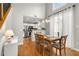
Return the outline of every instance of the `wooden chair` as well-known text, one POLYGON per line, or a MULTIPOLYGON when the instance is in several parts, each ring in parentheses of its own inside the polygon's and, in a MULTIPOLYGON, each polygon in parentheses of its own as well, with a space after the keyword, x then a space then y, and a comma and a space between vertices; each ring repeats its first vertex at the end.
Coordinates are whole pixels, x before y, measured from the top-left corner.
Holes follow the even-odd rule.
POLYGON ((41 35, 42 42, 41 40, 40 44, 40 48, 42 48, 42 54, 44 57, 45 53, 46 52, 48 52, 46 51, 50 52, 50 48, 49 50, 50 46, 49 42, 45 39, 49 39, 44 35, 41 35))
POLYGON ((35 37, 36 48, 39 53, 41 53, 41 49, 40 44, 43 43, 43 35, 41 33, 37 33, 36 32, 35 37))
POLYGON ((61 39, 59 39, 53 42, 52 47, 56 48, 56 56, 57 54, 57 50, 59 50, 60 57, 62 55, 61 52, 62 49, 64 49, 65 56, 66 54, 66 47, 65 49, 66 45, 66 40, 68 35, 63 35, 65 36, 61 36, 61 39))
POLYGON ((35 33, 35 43, 37 51, 40 52, 40 37, 38 33, 35 33))

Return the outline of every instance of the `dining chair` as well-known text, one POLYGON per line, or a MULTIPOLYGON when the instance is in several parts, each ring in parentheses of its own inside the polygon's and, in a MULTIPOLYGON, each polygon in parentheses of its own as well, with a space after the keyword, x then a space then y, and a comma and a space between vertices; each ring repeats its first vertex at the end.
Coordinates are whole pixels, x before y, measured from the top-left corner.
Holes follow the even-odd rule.
POLYGON ((35 33, 35 41, 36 49, 39 53, 40 51, 40 39, 39 41, 40 37, 38 33, 35 33))
POLYGON ((37 33, 35 34, 35 38, 36 48, 39 53, 43 52, 42 51, 40 45, 42 42, 43 44, 43 35, 41 33, 37 33))
POLYGON ((62 55, 61 50, 64 49, 64 53, 66 56, 66 40, 68 35, 64 35, 62 36, 61 37, 61 38, 53 42, 52 47, 56 48, 56 56, 59 49, 59 51, 60 57, 62 55))
MULTIPOLYGON (((49 53, 50 51, 50 48, 49 50, 50 46, 49 42, 45 39, 48 39, 47 36, 43 35, 41 35, 42 42, 40 42, 40 48, 42 48, 42 55, 44 56, 46 51, 47 52, 49 53)), ((49 54, 49 55, 50 55, 51 54, 49 54)))

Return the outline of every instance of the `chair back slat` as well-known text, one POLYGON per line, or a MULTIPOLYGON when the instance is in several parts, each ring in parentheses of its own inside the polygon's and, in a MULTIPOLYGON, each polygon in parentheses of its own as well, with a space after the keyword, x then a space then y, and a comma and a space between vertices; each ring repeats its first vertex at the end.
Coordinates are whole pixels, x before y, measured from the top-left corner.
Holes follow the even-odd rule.
POLYGON ((65 48, 66 40, 68 35, 63 35, 62 37, 61 35, 60 44, 60 48, 62 44, 63 45, 64 45, 65 48))

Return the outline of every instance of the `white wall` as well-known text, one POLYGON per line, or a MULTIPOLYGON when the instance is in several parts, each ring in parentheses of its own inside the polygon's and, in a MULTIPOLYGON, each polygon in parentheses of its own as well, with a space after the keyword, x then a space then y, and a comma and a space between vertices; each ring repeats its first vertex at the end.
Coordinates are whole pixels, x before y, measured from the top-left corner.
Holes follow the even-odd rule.
POLYGON ((17 36, 22 37, 23 35, 23 16, 27 16, 40 18, 44 18, 45 16, 45 4, 41 3, 25 3, 27 4, 23 3, 24 4, 20 3, 22 4, 18 3, 20 4, 12 4, 13 8, 13 21, 14 19, 12 27, 14 30, 15 35, 19 35, 17 36))
MULTIPOLYGON (((1 29, 0 30, 0 36, 2 36, 3 36, 6 30, 11 29, 12 25, 11 27, 12 23, 12 12, 13 10, 12 7, 7 17, 6 18, 6 19, 1 29)), ((0 38, 1 40, 1 37, 0 38)))
MULTIPOLYGON (((52 3, 46 3, 46 8, 45 12, 46 10, 45 15, 45 19, 46 17, 48 21, 49 19, 49 17, 47 17, 51 14, 52 10, 52 3)), ((50 22, 46 23, 45 22, 45 26, 46 30, 45 31, 48 36, 50 33, 50 29, 51 31, 50 26, 50 22)))

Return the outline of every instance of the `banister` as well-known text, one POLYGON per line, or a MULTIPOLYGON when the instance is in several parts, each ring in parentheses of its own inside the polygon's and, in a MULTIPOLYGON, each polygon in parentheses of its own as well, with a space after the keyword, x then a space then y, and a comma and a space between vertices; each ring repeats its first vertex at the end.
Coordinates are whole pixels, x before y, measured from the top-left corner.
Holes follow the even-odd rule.
POLYGON ((0 29, 1 29, 8 15, 10 10, 11 10, 12 6, 10 4, 10 6, 6 12, 7 13, 4 13, 3 12, 3 9, 1 9, 2 11, 0 11, 0 12, 4 14, 3 15, 2 18, 0 20, 0 29))

